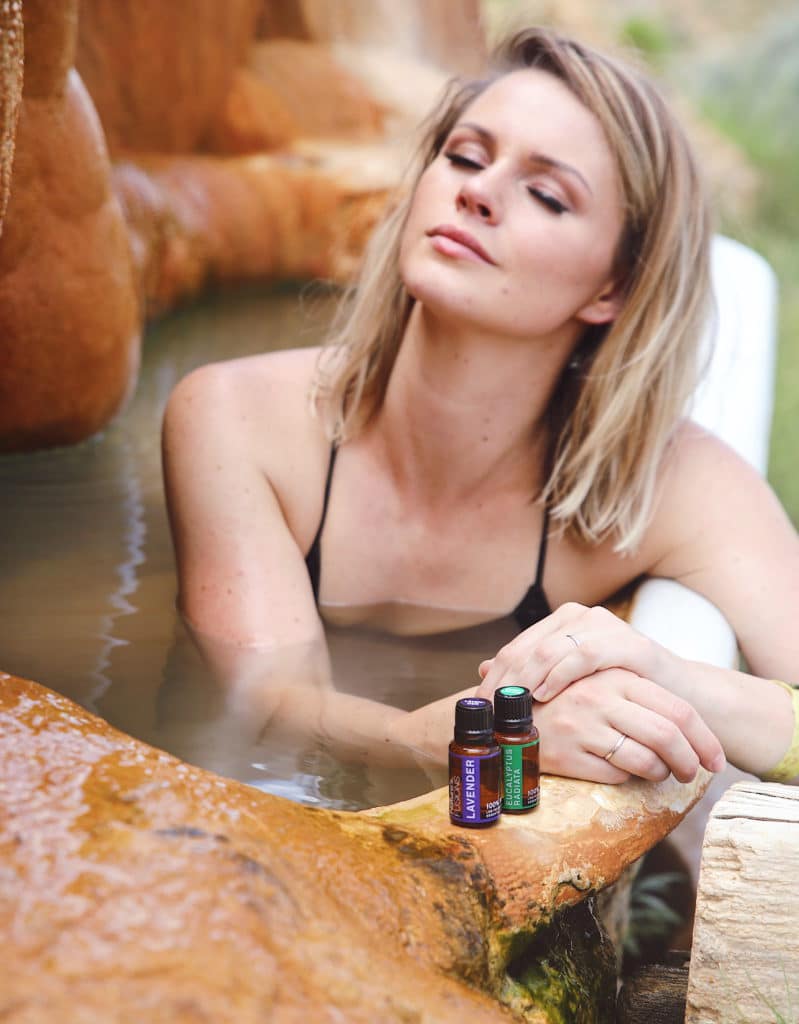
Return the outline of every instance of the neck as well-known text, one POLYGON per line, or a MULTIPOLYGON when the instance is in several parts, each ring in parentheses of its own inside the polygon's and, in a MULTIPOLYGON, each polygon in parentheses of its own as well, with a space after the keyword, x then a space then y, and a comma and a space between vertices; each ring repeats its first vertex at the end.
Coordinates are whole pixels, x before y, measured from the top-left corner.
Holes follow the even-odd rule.
POLYGON ((488 336, 452 323, 442 323, 417 302, 412 312, 374 429, 381 438, 398 485, 423 501, 426 494, 439 502, 457 501, 500 490, 523 490, 532 495, 541 486, 548 438, 546 414, 552 393, 576 339, 570 336, 534 340, 488 336))

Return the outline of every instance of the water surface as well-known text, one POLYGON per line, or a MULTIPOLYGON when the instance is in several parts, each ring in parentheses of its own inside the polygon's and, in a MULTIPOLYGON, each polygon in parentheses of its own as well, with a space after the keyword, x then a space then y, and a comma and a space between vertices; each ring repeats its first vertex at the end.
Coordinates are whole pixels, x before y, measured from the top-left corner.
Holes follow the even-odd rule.
MULTIPOLYGON (((380 770, 369 763, 340 760, 324 740, 279 735, 264 720, 245 730, 222 713, 223 697, 175 610, 175 569, 164 504, 160 464, 160 428, 164 405, 175 383, 194 367, 208 362, 270 350, 317 344, 333 306, 331 297, 287 290, 246 292, 213 298, 174 314, 148 331, 139 386, 127 409, 103 433, 79 446, 0 458, 0 669, 36 680, 72 698, 126 732, 195 763, 300 801, 347 809, 387 803, 443 783, 442 772, 427 765, 380 770)), ((491 652, 476 633, 453 652, 449 642, 432 637, 405 640, 350 630, 328 631, 335 686, 407 709, 475 683, 476 663, 491 652)))

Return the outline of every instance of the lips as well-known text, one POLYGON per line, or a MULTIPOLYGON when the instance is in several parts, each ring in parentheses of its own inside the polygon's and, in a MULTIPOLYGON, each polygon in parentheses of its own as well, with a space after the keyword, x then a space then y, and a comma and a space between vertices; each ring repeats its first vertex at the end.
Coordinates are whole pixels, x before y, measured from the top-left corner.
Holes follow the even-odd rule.
POLYGON ((452 225, 439 225, 425 232, 433 241, 437 239, 448 240, 456 245, 447 247, 443 250, 449 255, 465 255, 462 250, 467 250, 482 261, 495 266, 495 262, 476 238, 467 232, 452 225))

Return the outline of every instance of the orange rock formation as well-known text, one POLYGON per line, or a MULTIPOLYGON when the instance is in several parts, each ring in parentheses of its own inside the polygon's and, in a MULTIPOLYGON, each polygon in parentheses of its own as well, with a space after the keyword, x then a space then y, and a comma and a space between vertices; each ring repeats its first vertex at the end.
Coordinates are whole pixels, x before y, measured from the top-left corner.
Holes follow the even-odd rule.
POLYGON ((15 133, 22 91, 23 69, 23 31, 21 7, 21 0, 0 4, 0 233, 8 199, 13 161, 15 133))
MULTIPOLYGON (((590 912, 581 917, 579 930, 563 935, 558 922, 581 910, 572 906, 607 885, 669 829, 703 787, 638 783, 613 788, 545 777, 540 810, 524 818, 506 818, 489 831, 458 830, 448 823, 445 790, 395 807, 357 814, 309 809, 202 771, 126 736, 67 700, 33 683, 0 674, 0 852, 0 939, 0 1016, 10 1022, 49 1020, 110 1024, 117 1021, 322 1022, 493 1021, 550 1019, 520 982, 542 952, 551 961, 565 942, 573 952, 587 931, 602 939, 590 912)), ((601 958, 602 976, 578 1019, 607 1020, 615 993, 613 964, 601 958)))
POLYGON ((0 240, 0 450, 31 448, 80 440, 100 428, 119 407, 135 379, 139 345, 139 313, 126 226, 111 186, 110 167, 99 122, 79 77, 72 68, 78 0, 53 5, 42 0, 26 0, 24 88, 16 135, 11 192, 0 240))
POLYGON ((103 0, 81 0, 76 64, 99 114, 113 156, 119 152, 190 153, 200 148, 224 104, 237 67, 244 62, 254 35, 260 0, 199 0, 165 3, 161 0, 138 0, 134 3, 103 0))
POLYGON ((24 95, 18 124, 21 31, 19 0, 7 0, 1 11, 0 62, 5 88, 0 105, 0 213, 11 188, 0 257, 0 451, 75 442, 98 430, 118 408, 137 379, 139 322, 212 284, 243 279, 348 278, 405 160, 390 149, 350 154, 349 167, 341 165, 341 142, 378 141, 425 110, 443 75, 428 65, 416 74, 419 55, 449 68, 480 59, 483 48, 477 0, 459 0, 458 32, 450 32, 444 3, 394 5, 374 11, 345 0, 333 7, 308 0, 257 0, 115 3, 81 0, 79 25, 77 0, 29 0, 25 5, 24 95), (416 48, 393 73, 388 51, 338 55, 338 46, 352 40, 359 46, 379 29, 378 49, 387 23, 393 49, 416 48), (116 162, 112 179, 106 151, 106 138, 116 162), (369 85, 379 67, 377 93, 369 85))

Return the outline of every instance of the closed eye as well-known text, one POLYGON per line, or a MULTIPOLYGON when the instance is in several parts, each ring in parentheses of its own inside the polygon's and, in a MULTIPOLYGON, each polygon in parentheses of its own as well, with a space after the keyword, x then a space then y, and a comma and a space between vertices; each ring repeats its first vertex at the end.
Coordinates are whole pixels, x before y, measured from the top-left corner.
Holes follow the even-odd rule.
POLYGON ((451 152, 445 152, 444 157, 451 162, 454 166, 477 170, 481 170, 483 165, 476 161, 459 153, 451 152))
POLYGON ((559 215, 568 211, 568 207, 555 197, 548 193, 534 187, 529 187, 528 190, 531 195, 554 213, 559 215))
MULTIPOLYGON (((535 187, 528 187, 529 193, 551 211, 559 215, 568 211, 568 207, 549 193, 535 187)), ((483 169, 483 164, 458 152, 444 152, 444 157, 454 166, 466 169, 479 171, 483 169)))

